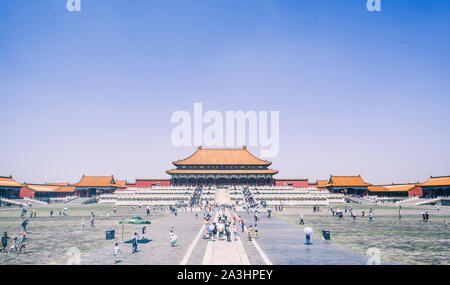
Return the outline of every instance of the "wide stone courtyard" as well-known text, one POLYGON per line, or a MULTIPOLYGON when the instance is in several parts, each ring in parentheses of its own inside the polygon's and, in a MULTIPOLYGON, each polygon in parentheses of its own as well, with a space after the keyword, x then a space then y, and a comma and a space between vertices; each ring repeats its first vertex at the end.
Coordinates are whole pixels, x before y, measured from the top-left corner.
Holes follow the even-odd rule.
MULTIPOLYGON (((167 209, 153 209, 147 218, 145 207, 118 206, 116 215, 113 211, 114 205, 51 205, 47 207, 36 208, 37 216, 31 219, 28 226, 27 253, 0 253, 0 264, 66 264, 71 258, 74 248, 80 252, 79 264, 114 264, 113 249, 114 243, 118 242, 121 251, 119 264, 269 264, 366 264, 369 258, 366 254, 369 248, 379 248, 382 264, 449 264, 450 250, 450 239, 449 230, 444 225, 444 220, 450 221, 450 209, 442 206, 439 212, 433 207, 402 208, 402 220, 398 220, 398 208, 394 206, 374 206, 374 221, 369 222, 367 217, 361 218, 361 210, 368 212, 370 206, 352 205, 358 216, 355 222, 345 212, 342 220, 332 216, 327 207, 321 207, 319 212, 313 212, 311 207, 286 208, 282 211, 273 211, 272 219, 267 218, 266 209, 262 209, 258 223, 259 235, 253 241, 249 241, 246 234, 239 229, 239 238, 230 242, 224 240, 210 241, 202 238, 202 234, 206 231, 202 218, 203 212, 198 209, 181 211, 175 216, 167 209), (142 225, 119 225, 120 220, 138 216, 153 223, 147 226, 146 238, 150 241, 138 244, 138 252, 132 254, 131 243, 126 243, 136 231, 141 236, 142 225), (312 238, 313 245, 305 245, 304 226, 311 226, 315 232, 312 238), (169 241, 169 233, 172 226, 179 239, 176 247, 171 247, 169 241), (322 240, 321 229, 328 229, 331 233, 331 241, 322 240), (422 221, 420 213, 425 210, 432 215, 428 224, 422 221), (105 240, 106 230, 116 230, 115 240, 105 240), (90 227, 89 220, 92 210, 95 215, 95 227, 90 227), (67 206, 67 216, 58 216, 58 212, 67 206), (299 225, 299 215, 304 217, 305 225, 299 225), (54 216, 50 217, 50 209, 54 209, 54 216), (83 218, 85 222, 85 227, 80 226, 83 218)), ((2 207, 0 211, 0 232, 7 231, 11 238, 21 235, 20 209, 16 207, 2 207)), ((246 225, 254 224, 253 215, 238 208, 237 214, 246 221, 246 225)), ((332 206, 343 209, 350 204, 332 206)), ((226 214, 230 216, 234 214, 227 210, 226 214)), ((212 212, 213 217, 217 214, 217 210, 212 212)))

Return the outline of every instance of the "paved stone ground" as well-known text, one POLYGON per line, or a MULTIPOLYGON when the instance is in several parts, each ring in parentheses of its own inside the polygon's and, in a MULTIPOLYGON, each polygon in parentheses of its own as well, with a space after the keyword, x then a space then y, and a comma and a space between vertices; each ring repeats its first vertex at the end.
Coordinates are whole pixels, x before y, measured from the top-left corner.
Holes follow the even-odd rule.
MULTIPOLYGON (((208 245, 209 243, 211 248, 215 253, 215 260, 210 261, 213 263, 223 263, 227 258, 217 258, 217 256, 220 256, 223 250, 228 251, 238 251, 243 248, 248 259, 251 264, 259 265, 263 265, 264 263, 256 249, 251 242, 248 241, 245 233, 239 233, 240 240, 242 247, 236 245, 234 240, 234 236, 232 236, 232 242, 228 243, 224 240, 219 240, 214 242, 204 239, 200 239, 191 255, 187 265, 199 265, 203 263, 208 245), (212 243, 218 243, 213 246, 212 248, 212 243)), ((229 256, 230 260, 229 264, 240 263, 232 260, 232 256, 229 256)), ((212 214, 215 216, 215 213, 212 214)))
POLYGON ((265 265, 264 261, 263 260, 255 247, 252 242, 248 240, 247 233, 241 231, 240 226, 238 234, 246 252, 251 265, 265 265))
MULTIPOLYGON (((180 263, 189 247, 200 229, 202 225, 202 218, 195 219, 195 212, 179 212, 177 217, 172 215, 153 224, 147 227, 148 232, 145 237, 151 239, 151 242, 144 244, 138 243, 138 253, 131 254, 132 246, 130 243, 123 243, 119 244, 121 251, 120 258, 121 262, 118 264, 137 264, 160 265, 176 265, 180 263), (174 231, 178 238, 178 242, 175 247, 171 247, 169 241, 169 231, 173 225, 174 231)), ((111 245, 104 246, 91 251, 81 257, 81 264, 114 264, 113 251, 114 244, 112 241, 111 245)), ((131 239, 131 236, 124 239, 127 240, 131 239)))
MULTIPOLYGON (((263 215, 258 223, 259 235, 256 239, 258 243, 273 264, 279 265, 310 264, 367 264, 368 257, 329 241, 323 241, 319 236, 313 235, 312 239, 313 245, 304 245, 305 239, 302 229, 275 217, 268 219, 263 215)), ((203 225, 200 211, 199 218, 195 219, 195 213, 187 212, 179 212, 178 217, 170 216, 159 221, 149 226, 147 235, 152 241, 146 244, 139 244, 137 253, 131 254, 131 244, 121 243, 120 247, 122 251, 119 264, 179 264, 183 258, 203 225), (176 247, 169 247, 169 231, 171 226, 175 226, 175 233, 179 236, 179 241, 176 247)), ((209 242, 212 253, 211 264, 229 264, 239 263, 235 259, 238 248, 235 242, 229 243, 223 240, 213 242, 200 238, 194 248, 187 263, 189 265, 203 264, 209 242)), ((110 245, 104 246, 93 250, 82 256, 81 264, 113 264, 114 260, 112 255, 113 241, 110 245)), ((246 233, 239 232, 241 243, 250 264, 263 266, 264 262, 252 242, 248 241, 246 233)), ((249 216, 244 212, 238 212, 245 220, 247 225, 254 224, 252 212, 249 216)))
MULTIPOLYGON (((226 241, 226 237, 218 238, 218 239, 209 241, 206 249, 204 257, 202 263, 204 265, 249 265, 250 262, 241 241, 239 237, 235 238, 231 236, 230 242, 226 241)), ((229 210, 225 210, 225 212, 220 211, 222 215, 222 213, 230 217, 232 216, 229 210)), ((216 223, 218 220, 218 213, 217 211, 214 219, 216 223)))
POLYGON ((187 263, 187 265, 201 265, 203 260, 204 256, 209 240, 201 238, 200 238, 195 247, 187 263))
MULTIPOLYGON (((261 219, 258 223, 259 235, 256 239, 258 243, 273 264, 278 265, 304 265, 315 264, 319 265, 328 264, 326 265, 366 264, 369 257, 358 253, 330 241, 324 241, 318 236, 314 234, 311 239, 313 245, 305 245, 305 236, 301 227, 296 227, 278 218, 274 217, 268 219, 262 212, 261 219)), ((247 225, 254 224, 253 213, 237 212, 245 220, 247 225)))

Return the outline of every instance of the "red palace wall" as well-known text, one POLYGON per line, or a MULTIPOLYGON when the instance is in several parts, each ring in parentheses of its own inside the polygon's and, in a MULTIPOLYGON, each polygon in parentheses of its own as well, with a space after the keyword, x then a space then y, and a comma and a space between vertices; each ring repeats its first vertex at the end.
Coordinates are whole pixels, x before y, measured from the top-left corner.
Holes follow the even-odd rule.
MULTIPOLYGON (((126 186, 131 187, 149 187, 156 186, 159 182, 161 186, 171 186, 170 179, 136 179, 136 182, 133 184, 130 183, 126 186)), ((313 187, 316 185, 313 185, 309 184, 308 179, 274 179, 277 186, 290 185, 290 184, 294 187, 313 187)))
POLYGON ((308 181, 308 179, 276 179, 276 185, 278 186, 291 185, 294 187, 309 187, 310 185, 308 181))
POLYGON ((21 198, 30 197, 34 198, 34 193, 36 192, 32 191, 26 187, 22 187, 20 190, 20 196, 21 198))
POLYGON ((170 186, 170 180, 168 179, 136 179, 136 180, 135 184, 128 184, 128 187, 149 187, 156 186, 158 183, 159 182, 161 186, 170 186))
POLYGON ((408 196, 417 196, 421 197, 423 194, 422 187, 417 187, 415 188, 410 191, 409 190, 408 196))

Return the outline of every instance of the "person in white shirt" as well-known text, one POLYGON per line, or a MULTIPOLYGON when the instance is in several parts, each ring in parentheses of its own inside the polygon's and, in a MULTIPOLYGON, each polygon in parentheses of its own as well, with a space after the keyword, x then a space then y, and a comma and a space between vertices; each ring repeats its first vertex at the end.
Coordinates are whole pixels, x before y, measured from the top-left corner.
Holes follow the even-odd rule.
POLYGON ((119 261, 119 257, 120 249, 117 242, 116 244, 115 242, 114 251, 115 263, 116 265, 119 261))

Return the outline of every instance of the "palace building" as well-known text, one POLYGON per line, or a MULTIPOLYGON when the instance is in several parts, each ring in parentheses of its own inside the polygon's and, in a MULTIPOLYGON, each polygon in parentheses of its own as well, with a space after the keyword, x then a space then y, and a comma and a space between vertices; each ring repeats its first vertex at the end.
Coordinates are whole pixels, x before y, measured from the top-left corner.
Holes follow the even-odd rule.
POLYGON ((176 168, 165 172, 171 176, 171 185, 272 185, 276 185, 273 176, 279 172, 268 168, 272 162, 257 158, 247 150, 246 146, 239 148, 203 148, 200 146, 192 155, 184 159, 172 162, 176 168))
MULTIPOLYGON (((112 193, 117 190, 118 186, 116 182, 113 175, 109 176, 87 176, 83 175, 79 182, 73 186, 76 186, 76 195, 80 197, 90 197, 105 193, 112 193)), ((119 186, 120 187, 124 187, 126 184, 126 182, 119 186)))
POLYGON ((431 176, 428 180, 421 184, 420 185, 423 191, 423 196, 428 197, 446 196, 450 196, 450 176, 441 176, 435 177, 431 176))
POLYGON ((356 176, 335 176, 331 175, 327 185, 321 185, 326 188, 332 193, 341 193, 355 195, 368 195, 368 187, 373 185, 365 182, 360 175, 356 176))
POLYGON ((72 186, 67 183, 61 183, 31 184, 25 183, 20 191, 20 197, 23 198, 28 197, 42 199, 62 197, 72 196, 75 195, 75 186, 72 186))
POLYGON ((404 184, 400 184, 380 185, 368 186, 368 190, 370 195, 385 197, 400 197, 402 196, 407 197, 418 196, 422 196, 422 188, 418 184, 420 183, 406 183, 404 184))
POLYGON ((13 198, 18 198, 20 194, 20 189, 22 188, 22 184, 16 182, 12 176, 0 176, 0 197, 13 198))

